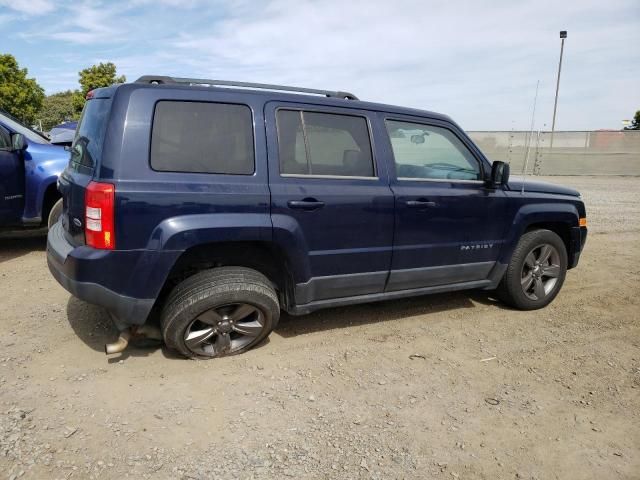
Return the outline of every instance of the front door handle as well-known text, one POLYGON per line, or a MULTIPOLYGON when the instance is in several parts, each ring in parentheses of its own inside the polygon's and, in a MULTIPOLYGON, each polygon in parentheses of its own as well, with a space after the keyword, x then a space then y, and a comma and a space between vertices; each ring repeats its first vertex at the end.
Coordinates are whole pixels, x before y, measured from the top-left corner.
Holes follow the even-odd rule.
POLYGON ((436 207, 437 203, 433 201, 428 201, 423 199, 419 199, 417 200, 410 200, 406 201, 406 206, 410 208, 429 208, 436 207))
POLYGON ((320 208, 324 207, 325 203, 317 200, 313 198, 306 198, 302 200, 292 200, 287 202, 288 207, 292 209, 297 209, 309 211, 316 210, 320 208))

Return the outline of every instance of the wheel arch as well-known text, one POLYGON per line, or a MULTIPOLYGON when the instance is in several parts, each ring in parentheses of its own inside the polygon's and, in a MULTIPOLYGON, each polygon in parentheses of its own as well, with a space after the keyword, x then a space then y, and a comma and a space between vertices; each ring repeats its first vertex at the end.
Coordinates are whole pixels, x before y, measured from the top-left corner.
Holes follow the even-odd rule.
POLYGON ((299 226, 295 224, 277 224, 268 213, 214 213, 179 216, 165 219, 155 228, 147 242, 147 251, 172 251, 179 254, 179 258, 174 263, 169 276, 175 278, 176 272, 185 271, 184 266, 194 263, 233 266, 243 266, 256 269, 272 280, 279 291, 287 294, 287 300, 293 300, 293 294, 289 295, 289 288, 293 289, 292 285, 306 280, 309 276, 309 265, 308 250, 299 226))
POLYGON ((579 213, 575 205, 568 203, 545 203, 541 204, 534 204, 524 205, 516 214, 510 229, 505 243, 506 247, 501 254, 500 263, 508 264, 519 240, 525 233, 538 229, 546 229, 552 231, 558 235, 563 241, 567 250, 567 254, 571 259, 574 252, 575 246, 572 240, 572 229, 579 226, 579 213))
POLYGON ((542 230, 542 229, 551 231, 558 235, 562 240, 565 246, 569 258, 572 252, 571 231, 572 225, 566 222, 552 221, 540 222, 529 224, 523 233, 527 233, 536 230, 542 230))
POLYGON ((210 242, 194 245, 184 250, 176 260, 168 274, 155 301, 154 311, 158 313, 168 295, 176 285, 199 272, 208 269, 232 266, 250 268, 263 274, 272 284, 278 295, 281 306, 286 309, 293 301, 293 292, 294 282, 287 256, 278 246, 271 242, 265 241, 223 241, 221 242, 210 242))

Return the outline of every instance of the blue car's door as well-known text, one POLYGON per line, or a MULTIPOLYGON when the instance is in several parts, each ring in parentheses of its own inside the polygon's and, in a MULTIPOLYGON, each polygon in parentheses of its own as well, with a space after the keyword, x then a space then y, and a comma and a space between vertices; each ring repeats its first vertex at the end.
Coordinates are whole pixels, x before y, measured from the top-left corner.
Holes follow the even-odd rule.
POLYGON ((452 284, 484 281, 488 278, 497 261, 503 241, 506 224, 506 199, 503 190, 487 188, 484 179, 489 166, 460 131, 453 125, 441 121, 398 116, 381 115, 379 119, 385 123, 386 156, 391 170, 391 187, 395 194, 395 234, 392 266, 386 291, 392 291, 452 284))
POLYGON ((300 305, 319 300, 383 292, 390 266, 393 237, 393 195, 389 186, 386 169, 378 157, 373 141, 371 112, 299 103, 269 102, 265 108, 268 143, 269 181, 271 196, 271 213, 275 240, 292 255, 298 254, 294 275, 296 303, 300 305))
POLYGON ((11 144, 11 137, 9 131, 0 125, 0 227, 14 225, 19 223, 21 219, 24 206, 24 170, 23 161, 19 152, 12 151, 11 144))

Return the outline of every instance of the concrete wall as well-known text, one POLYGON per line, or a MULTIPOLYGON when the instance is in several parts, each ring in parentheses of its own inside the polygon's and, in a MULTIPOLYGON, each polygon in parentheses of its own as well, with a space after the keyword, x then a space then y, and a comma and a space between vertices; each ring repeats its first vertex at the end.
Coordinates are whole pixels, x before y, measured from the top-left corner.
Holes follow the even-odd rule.
POLYGON ((553 148, 550 148, 551 132, 528 132, 519 131, 473 131, 467 133, 490 160, 500 160, 510 163, 512 174, 521 174, 523 170, 528 144, 530 144, 526 173, 541 175, 640 175, 640 131, 614 131, 554 132, 553 148))

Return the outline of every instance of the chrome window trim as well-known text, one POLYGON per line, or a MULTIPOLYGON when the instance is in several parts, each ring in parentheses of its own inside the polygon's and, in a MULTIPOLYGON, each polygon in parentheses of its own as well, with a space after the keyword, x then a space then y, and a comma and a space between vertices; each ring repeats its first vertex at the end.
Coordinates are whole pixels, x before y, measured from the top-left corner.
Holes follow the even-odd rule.
POLYGON ((280 176, 286 178, 306 178, 329 179, 343 179, 373 180, 380 180, 379 176, 354 176, 332 175, 328 175, 306 174, 282 174, 281 172, 280 176))
POLYGON ((453 183, 476 184, 483 184, 486 183, 482 180, 475 180, 453 179, 442 179, 424 178, 402 177, 397 177, 397 181, 415 181, 424 182, 447 183, 453 183))

